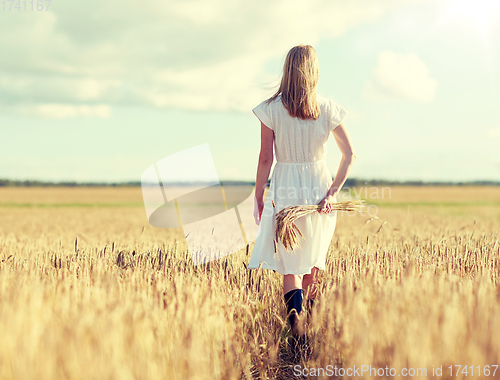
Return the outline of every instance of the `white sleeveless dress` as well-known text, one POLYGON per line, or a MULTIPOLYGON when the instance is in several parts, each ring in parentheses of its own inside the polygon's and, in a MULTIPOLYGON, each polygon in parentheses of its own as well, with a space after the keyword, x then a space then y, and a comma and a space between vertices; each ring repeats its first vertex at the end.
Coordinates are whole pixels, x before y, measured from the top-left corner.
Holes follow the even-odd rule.
POLYGON ((326 164, 326 144, 332 130, 338 126, 348 112, 333 101, 317 95, 317 99, 322 113, 317 120, 310 119, 304 120, 290 116, 283 105, 280 96, 268 105, 265 100, 252 110, 262 123, 274 131, 274 147, 276 163, 271 176, 271 180, 248 269, 258 268, 262 262, 262 268, 276 271, 282 274, 310 274, 313 267, 325 270, 326 255, 336 227, 336 211, 329 214, 315 213, 301 217, 295 223, 303 235, 300 239, 300 248, 287 251, 279 240, 275 251, 275 245, 276 213, 285 207, 299 205, 318 204, 325 196, 332 183, 332 175, 326 164))

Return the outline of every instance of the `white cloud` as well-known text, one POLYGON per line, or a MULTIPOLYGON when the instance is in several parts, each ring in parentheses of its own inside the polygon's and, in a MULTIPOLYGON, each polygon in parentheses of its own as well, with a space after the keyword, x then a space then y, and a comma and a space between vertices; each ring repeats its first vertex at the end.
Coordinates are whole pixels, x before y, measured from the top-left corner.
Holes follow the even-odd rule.
POLYGON ((111 109, 109 105, 79 105, 65 104, 50 103, 46 104, 24 105, 13 105, 10 110, 13 113, 45 118, 59 119, 71 117, 87 117, 108 118, 111 114, 111 109))
POLYGON ((401 54, 387 50, 379 53, 376 67, 373 71, 372 76, 366 84, 363 95, 368 100, 375 102, 381 102, 391 100, 398 100, 402 99, 417 102, 431 102, 435 97, 437 86, 437 81, 429 75, 429 71, 425 63, 415 53, 401 54))
MULTIPOLYGON (((15 18, 6 12, 0 14, 0 105, 24 104, 26 110, 33 102, 42 105, 48 103, 78 107, 90 102, 111 105, 140 105, 201 110, 230 110, 247 111, 270 93, 259 86, 274 79, 277 73, 267 74, 263 67, 269 59, 284 57, 289 48, 299 43, 316 44, 322 39, 336 37, 364 23, 376 21, 387 12, 418 0, 352 0, 348 2, 325 0, 283 0, 271 1, 215 0, 208 3, 203 0, 188 0, 180 2, 128 2, 126 6, 119 0, 90 0, 83 2, 62 2, 52 5, 49 12, 22 12, 15 18)), ((60 109, 47 114, 57 115, 86 113, 82 111, 64 111, 60 109)), ((99 110, 96 115, 107 115, 99 110)))
POLYGON ((33 98, 42 102, 68 102, 75 103, 79 102, 96 101, 108 97, 117 89, 122 85, 119 80, 104 78, 99 79, 88 76, 80 76, 76 77, 63 75, 52 75, 42 76, 38 74, 26 73, 0 74, 0 101, 9 102, 15 102, 33 98))

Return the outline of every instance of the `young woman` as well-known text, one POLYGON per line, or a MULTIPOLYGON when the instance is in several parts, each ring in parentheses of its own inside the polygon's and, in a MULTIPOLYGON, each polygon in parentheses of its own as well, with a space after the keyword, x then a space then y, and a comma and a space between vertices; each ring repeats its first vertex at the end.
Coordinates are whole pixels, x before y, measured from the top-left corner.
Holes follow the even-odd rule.
POLYGON ((319 69, 316 51, 309 45, 300 45, 292 48, 286 56, 281 83, 277 92, 252 110, 261 122, 261 146, 256 179, 254 216, 259 227, 257 236, 248 268, 258 268, 262 263, 262 268, 276 271, 284 275, 283 286, 289 321, 295 336, 301 333, 301 314, 304 295, 308 296, 308 306, 312 307, 317 291, 318 272, 325 269, 326 255, 336 226, 336 211, 332 212, 331 204, 337 202, 336 197, 346 180, 355 156, 349 136, 342 121, 347 112, 333 101, 317 96, 317 91, 319 69), (288 252, 278 240, 275 244, 276 213, 287 206, 319 204, 323 207, 319 212, 299 218, 296 223, 302 234, 300 247, 288 252), (326 143, 331 132, 342 154, 342 158, 334 182, 326 163, 326 143), (277 161, 273 171, 269 190, 264 202, 264 192, 273 161, 273 144, 277 161))

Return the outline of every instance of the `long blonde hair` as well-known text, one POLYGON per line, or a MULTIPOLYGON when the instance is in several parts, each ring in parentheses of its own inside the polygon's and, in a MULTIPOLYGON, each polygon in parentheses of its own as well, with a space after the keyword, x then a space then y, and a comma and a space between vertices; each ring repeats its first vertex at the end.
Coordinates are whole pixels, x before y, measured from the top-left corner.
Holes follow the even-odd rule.
POLYGON ((292 117, 298 117, 302 119, 318 119, 320 115, 320 109, 318 105, 316 92, 317 88, 319 72, 317 53, 313 47, 309 45, 299 45, 292 48, 287 54, 283 69, 283 74, 280 85, 277 91, 268 101, 269 104, 280 95, 282 103, 292 117))

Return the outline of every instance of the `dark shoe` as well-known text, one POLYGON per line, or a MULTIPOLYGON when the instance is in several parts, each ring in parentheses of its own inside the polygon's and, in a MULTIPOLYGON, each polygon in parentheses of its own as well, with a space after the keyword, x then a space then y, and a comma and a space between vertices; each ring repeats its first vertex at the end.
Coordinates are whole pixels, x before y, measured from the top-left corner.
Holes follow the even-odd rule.
POLYGON ((304 293, 303 289, 294 289, 285 294, 284 296, 287 307, 287 313, 289 322, 294 336, 300 335, 302 330, 299 316, 302 310, 303 294, 304 293))

